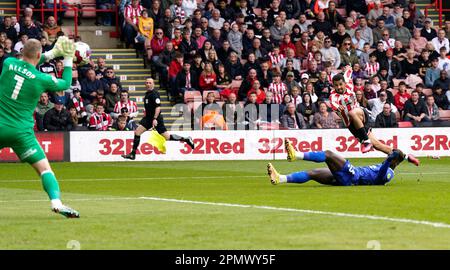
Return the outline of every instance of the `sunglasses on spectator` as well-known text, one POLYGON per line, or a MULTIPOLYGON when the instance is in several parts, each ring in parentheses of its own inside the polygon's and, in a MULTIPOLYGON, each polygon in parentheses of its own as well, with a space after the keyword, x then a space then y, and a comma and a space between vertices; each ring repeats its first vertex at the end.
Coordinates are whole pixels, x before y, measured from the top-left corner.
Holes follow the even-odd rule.
POLYGON ((349 43, 344 43, 344 45, 352 45, 349 43))
POLYGON ((389 36, 389 34, 383 34, 383 36, 389 36))
POLYGON ((331 40, 327 40, 324 42, 328 43, 331 43, 331 40))
POLYGON ((156 32, 157 35, 162 34, 164 33, 161 32, 156 32))

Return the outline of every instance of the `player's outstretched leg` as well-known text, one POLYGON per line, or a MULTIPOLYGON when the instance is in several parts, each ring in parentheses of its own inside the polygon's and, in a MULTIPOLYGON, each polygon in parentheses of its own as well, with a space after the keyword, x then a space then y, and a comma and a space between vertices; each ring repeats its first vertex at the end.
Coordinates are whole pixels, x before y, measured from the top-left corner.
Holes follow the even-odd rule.
POLYGON ((366 116, 364 111, 360 108, 356 108, 351 111, 348 114, 349 117, 353 128, 349 128, 353 135, 360 141, 361 145, 361 151, 362 153, 366 153, 370 151, 373 147, 373 146, 369 139, 368 134, 371 132, 365 129, 364 123, 366 116))
MULTIPOLYGON (((371 142, 376 150, 380 151, 388 155, 392 153, 393 149, 393 148, 387 145, 380 142, 373 134, 374 133, 369 133, 368 135, 371 142)), ((420 160, 413 155, 411 154, 405 154, 407 161, 417 166, 421 165, 420 164, 420 160)))
POLYGON ((326 153, 322 151, 314 152, 305 152, 307 153, 300 152, 296 152, 291 142, 287 139, 285 139, 284 144, 285 142, 285 147, 287 154, 287 160, 291 162, 297 160, 304 160, 316 162, 320 163, 326 161, 326 153))
POLYGON ((321 168, 308 171, 301 171, 286 175, 279 174, 275 168, 271 163, 268 163, 267 167, 267 171, 270 180, 273 185, 276 185, 284 183, 291 183, 302 184, 312 180, 325 185, 332 185, 335 183, 333 175, 329 169, 325 168, 321 168))
POLYGON ((191 149, 194 149, 195 147, 193 140, 190 136, 186 137, 183 137, 179 135, 175 134, 169 134, 168 132, 164 132, 162 135, 167 139, 165 140, 176 141, 180 141, 184 142, 189 145, 190 148, 191 146, 191 149))
POLYGON ((58 213, 68 218, 78 218, 80 217, 79 213, 75 210, 67 206, 62 204, 60 196, 60 190, 58 182, 53 172, 47 159, 43 159, 33 164, 32 165, 41 177, 42 184, 44 189, 48 195, 51 201, 51 209, 56 213, 58 213))
POLYGON ((139 125, 135 131, 134 133, 133 148, 131 152, 125 155, 122 155, 122 157, 126 159, 135 160, 136 156, 136 152, 138 147, 140 143, 140 138, 143 133, 147 130, 144 126, 140 125, 139 125))

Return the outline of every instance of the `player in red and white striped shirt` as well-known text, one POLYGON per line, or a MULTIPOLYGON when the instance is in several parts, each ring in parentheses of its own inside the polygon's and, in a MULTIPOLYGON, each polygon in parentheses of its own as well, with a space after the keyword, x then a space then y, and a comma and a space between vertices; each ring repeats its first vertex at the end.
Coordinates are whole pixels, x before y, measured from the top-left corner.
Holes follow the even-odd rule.
POLYGON ((272 103, 281 104, 283 100, 284 95, 287 94, 287 87, 281 80, 281 74, 277 72, 273 74, 273 82, 269 85, 268 90, 268 91, 273 93, 272 103))
MULTIPOLYGON (((349 130, 361 143, 361 151, 364 153, 368 152, 373 148, 384 153, 388 154, 392 153, 393 148, 382 143, 374 137, 373 133, 370 132, 370 128, 366 127, 368 120, 368 113, 361 108, 356 100, 356 96, 353 91, 352 72, 351 67, 347 66, 344 71, 344 75, 338 74, 333 77, 333 82, 334 88, 330 95, 330 106, 340 117, 349 130)), ((408 161, 418 166, 420 161, 412 155, 408 155, 408 161)))
POLYGON ((118 115, 121 113, 121 109, 124 107, 126 107, 127 108, 130 115, 129 115, 131 119, 135 117, 137 117, 138 113, 137 105, 135 101, 129 100, 129 93, 125 91, 122 91, 120 95, 120 100, 115 104, 114 109, 114 113, 118 115))

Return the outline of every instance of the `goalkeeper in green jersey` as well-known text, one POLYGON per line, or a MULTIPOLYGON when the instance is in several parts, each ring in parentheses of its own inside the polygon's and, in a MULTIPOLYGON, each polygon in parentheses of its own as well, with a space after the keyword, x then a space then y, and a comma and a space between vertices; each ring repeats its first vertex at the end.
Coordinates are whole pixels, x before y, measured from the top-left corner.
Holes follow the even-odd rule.
POLYGON ((56 92, 68 89, 72 81, 72 66, 75 47, 73 42, 64 36, 59 37, 52 50, 43 55, 40 41, 33 39, 28 40, 24 45, 22 52, 23 60, 11 57, 6 59, 3 64, 3 69, 0 78, 0 148, 11 147, 21 161, 29 163, 41 177, 43 187, 51 201, 51 209, 55 212, 69 218, 79 218, 78 212, 62 204, 60 197, 60 191, 58 183, 43 150, 35 137, 33 129, 34 123, 33 114, 41 94, 46 91, 56 92), (64 57, 64 69, 61 80, 47 74, 38 71, 35 66, 56 57, 64 57))

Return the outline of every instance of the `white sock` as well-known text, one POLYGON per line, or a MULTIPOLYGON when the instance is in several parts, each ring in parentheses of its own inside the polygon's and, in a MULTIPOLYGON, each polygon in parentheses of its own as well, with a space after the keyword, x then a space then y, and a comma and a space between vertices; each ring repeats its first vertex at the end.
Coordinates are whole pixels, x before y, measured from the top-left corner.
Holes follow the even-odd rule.
POLYGON ((63 205, 60 199, 54 199, 52 200, 51 201, 51 205, 52 209, 60 209, 63 205))
POLYGON ((287 176, 285 175, 279 175, 280 184, 281 183, 287 183, 287 176))
POLYGON ((300 160, 303 160, 304 158, 304 153, 302 152, 296 152, 296 158, 300 160))

